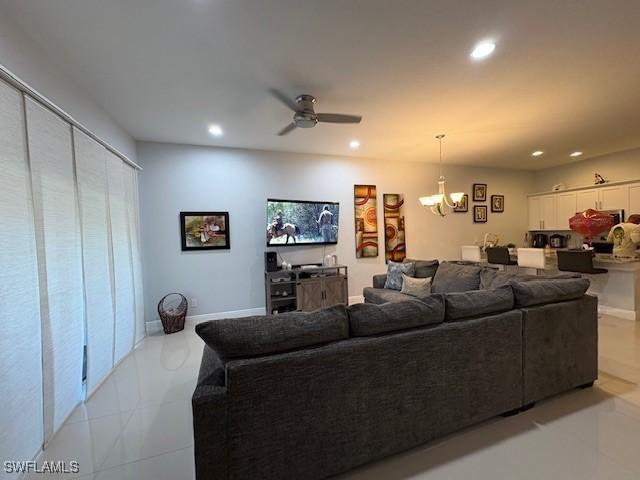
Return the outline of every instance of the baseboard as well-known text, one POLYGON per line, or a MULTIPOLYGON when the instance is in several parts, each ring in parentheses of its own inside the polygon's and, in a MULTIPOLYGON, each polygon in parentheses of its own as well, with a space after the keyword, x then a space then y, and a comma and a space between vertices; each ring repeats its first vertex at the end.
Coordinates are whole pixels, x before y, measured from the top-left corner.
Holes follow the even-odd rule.
POLYGON ((598 309, 599 313, 627 320, 636 321, 639 319, 636 311, 616 308, 604 305, 598 305, 598 309))
MULTIPOLYGON (((248 309, 238 310, 221 312, 187 316, 185 324, 192 326, 206 321, 229 318, 238 318, 256 315, 265 315, 265 307, 259 307, 248 309)), ((147 334, 152 334, 161 333, 163 330, 161 321, 157 319, 146 323, 146 330, 147 334)))
POLYGON ((359 303, 364 303, 364 296, 360 295, 356 295, 358 296, 350 296, 348 300, 349 305, 351 305, 359 303))

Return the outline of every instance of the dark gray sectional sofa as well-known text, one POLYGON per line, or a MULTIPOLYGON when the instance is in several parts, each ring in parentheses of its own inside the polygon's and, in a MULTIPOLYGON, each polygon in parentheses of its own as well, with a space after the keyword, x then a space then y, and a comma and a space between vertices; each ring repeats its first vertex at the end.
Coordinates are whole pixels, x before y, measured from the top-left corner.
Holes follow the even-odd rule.
POLYGON ((587 279, 516 280, 498 272, 475 272, 459 265, 442 263, 434 279, 434 293, 426 298, 386 303, 338 306, 315 312, 211 321, 195 327, 206 344, 197 385, 192 401, 197 479, 321 479, 405 450, 498 415, 514 413, 543 398, 577 387, 590 385, 597 377, 597 299, 586 295, 587 279), (479 283, 475 290, 457 291, 462 284, 477 277, 479 283))

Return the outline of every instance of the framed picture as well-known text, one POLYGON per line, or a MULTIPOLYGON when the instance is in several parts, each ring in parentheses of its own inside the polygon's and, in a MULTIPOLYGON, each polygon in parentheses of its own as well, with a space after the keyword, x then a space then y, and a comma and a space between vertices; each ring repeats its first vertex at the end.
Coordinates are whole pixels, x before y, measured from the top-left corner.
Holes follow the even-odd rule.
POLYGON ((492 195, 491 198, 491 212, 500 213, 504 212, 504 195, 492 195))
POLYGON ((486 205, 481 205, 479 206, 474 206, 474 223, 486 223, 487 221, 488 213, 487 211, 488 209, 486 205))
POLYGON ((487 185, 485 184, 473 184, 473 201, 476 202, 483 202, 487 200, 487 185))
POLYGON ((455 212, 459 213, 463 213, 468 212, 468 194, 464 194, 461 201, 459 203, 453 210, 455 212))
POLYGON ((181 242, 181 247, 182 251, 208 250, 223 249, 230 249, 229 222, 229 212, 180 212, 181 242))

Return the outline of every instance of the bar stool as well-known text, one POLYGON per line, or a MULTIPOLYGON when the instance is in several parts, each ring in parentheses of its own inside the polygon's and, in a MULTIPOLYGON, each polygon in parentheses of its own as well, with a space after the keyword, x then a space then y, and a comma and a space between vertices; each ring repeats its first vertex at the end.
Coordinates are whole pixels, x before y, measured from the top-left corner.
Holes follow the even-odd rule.
POLYGON ((517 263, 519 267, 524 268, 535 269, 536 275, 540 275, 540 272, 544 273, 547 263, 544 249, 536 248, 517 248, 518 259, 517 263))
POLYGON ((506 270, 508 266, 514 266, 518 265, 518 262, 512 260, 509 253, 509 249, 506 247, 490 247, 485 250, 487 255, 487 263, 492 264, 503 265, 505 270, 506 270))
POLYGON ((461 258, 463 261, 476 262, 481 262, 481 251, 479 246, 473 245, 462 245, 461 248, 461 258))
POLYGON ((600 274, 607 273, 609 270, 602 268, 597 268, 593 266, 593 253, 589 251, 568 250, 570 251, 557 251, 558 267, 559 271, 564 271, 591 274, 600 274))

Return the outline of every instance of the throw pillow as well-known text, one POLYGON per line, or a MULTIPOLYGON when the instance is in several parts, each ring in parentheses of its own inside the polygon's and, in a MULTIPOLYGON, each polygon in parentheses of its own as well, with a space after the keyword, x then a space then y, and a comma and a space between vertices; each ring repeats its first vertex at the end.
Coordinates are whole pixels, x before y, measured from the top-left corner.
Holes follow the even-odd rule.
POLYGON ((384 287, 386 289, 391 289, 401 291, 403 279, 402 275, 405 274, 413 277, 415 269, 415 263, 402 263, 389 261, 388 266, 387 276, 384 287))
POLYGON ((417 297, 423 297, 428 296, 431 292, 431 284, 432 278, 415 278, 402 274, 403 279, 401 293, 412 296, 417 297))

